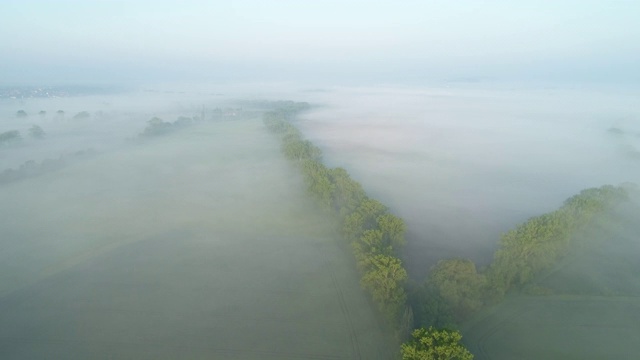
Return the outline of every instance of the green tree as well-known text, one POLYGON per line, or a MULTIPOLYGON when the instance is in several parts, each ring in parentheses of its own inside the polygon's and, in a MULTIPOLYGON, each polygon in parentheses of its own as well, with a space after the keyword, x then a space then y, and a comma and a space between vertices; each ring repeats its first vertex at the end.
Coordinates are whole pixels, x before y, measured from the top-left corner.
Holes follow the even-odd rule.
POLYGON ((354 211, 354 212, 347 216, 343 222, 342 231, 344 236, 348 241, 353 242, 361 237, 365 229, 365 216, 358 211, 354 211))
POLYGON ((406 229, 406 225, 402 219, 396 216, 387 213, 378 217, 377 222, 378 228, 382 231, 385 242, 392 246, 397 252, 405 244, 405 240, 404 235, 406 229))
POLYGON ((573 239, 572 235, 580 228, 591 221, 594 217, 610 208, 615 204, 628 198, 625 188, 606 185, 599 188, 586 189, 566 200, 561 208, 555 211, 532 218, 503 235, 500 240, 500 245, 494 256, 494 260, 489 269, 488 275, 491 286, 499 293, 504 293, 514 286, 519 287, 527 284, 534 280, 537 276, 552 268, 570 249, 570 244, 573 239))
POLYGON ((373 229, 377 227, 377 221, 378 217, 384 214, 387 210, 383 204, 376 200, 368 198, 364 198, 353 213, 346 217, 343 226, 343 232, 346 238, 350 241, 354 241, 361 237, 365 230, 373 229))
POLYGON ((389 246, 384 244, 383 239, 383 233, 379 230, 366 230, 360 238, 352 243, 354 253, 358 266, 361 270, 366 271, 368 266, 370 263, 370 258, 380 254, 385 255, 392 255, 392 248, 389 246))
POLYGON ((332 194, 334 190, 334 185, 331 181, 328 173, 329 171, 322 163, 316 160, 306 159, 302 163, 302 170, 309 192, 315 196, 325 208, 329 209, 331 208, 332 194))
POLYGON ((335 210, 342 218, 355 211, 361 202, 366 198, 366 194, 359 183, 351 179, 347 171, 342 168, 333 168, 330 174, 332 182, 335 184, 335 190, 333 194, 333 202, 335 210))
POLYGON ((20 118, 24 118, 28 116, 28 114, 23 110, 19 110, 18 112, 17 110, 16 117, 20 118))
POLYGON ((438 330, 431 327, 427 329, 420 328, 413 331, 412 335, 413 339, 410 341, 401 345, 401 350, 402 360, 473 360, 473 355, 460 343, 462 336, 458 331, 446 330, 438 330))
POLYGON ((30 128, 29 129, 29 134, 31 137, 39 139, 44 138, 45 134, 44 130, 39 126, 38 125, 34 125, 30 128))
POLYGON ((477 273, 476 266, 471 260, 465 259, 448 259, 439 261, 430 274, 427 281, 427 288, 433 288, 438 296, 442 298, 450 308, 457 318, 461 320, 472 313, 480 309, 483 304, 483 299, 486 286, 486 281, 485 276, 477 273))
POLYGON ((400 259, 392 256, 380 254, 368 258, 366 266, 367 270, 362 277, 361 282, 362 286, 372 295, 373 299, 377 304, 382 313, 392 322, 398 319, 406 301, 406 293, 404 289, 404 285, 407 279, 407 272, 403 267, 400 259))

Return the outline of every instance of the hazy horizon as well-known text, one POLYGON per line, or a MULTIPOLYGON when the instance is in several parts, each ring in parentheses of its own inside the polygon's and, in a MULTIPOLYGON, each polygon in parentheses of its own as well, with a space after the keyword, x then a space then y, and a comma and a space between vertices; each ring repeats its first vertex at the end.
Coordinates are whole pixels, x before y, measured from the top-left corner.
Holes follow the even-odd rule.
POLYGON ((289 82, 328 85, 428 84, 445 81, 465 81, 595 83, 637 84, 640 80, 640 71, 636 65, 640 60, 640 28, 635 25, 640 12, 640 3, 633 1, 574 1, 552 2, 526 1, 462 2, 413 1, 401 3, 374 1, 325 1, 318 3, 289 1, 265 2, 250 0, 227 2, 185 1, 176 6, 170 1, 77 1, 7 0, 0 3, 0 40, 7 50, 0 61, 0 84, 31 85, 81 83, 132 84, 174 82, 289 82))

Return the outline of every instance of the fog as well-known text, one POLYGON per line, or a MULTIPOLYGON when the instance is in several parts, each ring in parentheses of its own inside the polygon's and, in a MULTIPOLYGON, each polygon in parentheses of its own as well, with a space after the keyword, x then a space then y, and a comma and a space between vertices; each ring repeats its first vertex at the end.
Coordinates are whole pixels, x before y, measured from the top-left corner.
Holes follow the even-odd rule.
POLYGON ((476 359, 632 358, 637 351, 640 284, 638 274, 640 201, 636 184, 640 182, 640 26, 640 1, 489 2, 410 1, 403 3, 353 0, 320 2, 236 0, 231 2, 172 1, 81 1, 0 0, 0 40, 4 49, 0 67, 0 359, 62 358, 155 359, 396 359, 413 326, 428 328, 421 316, 435 324, 456 307, 425 282, 439 260, 457 258, 479 270, 461 281, 458 303, 480 301, 475 314, 436 326, 458 328, 476 359), (492 278, 490 265, 502 235, 535 217, 559 209, 567 198, 603 184, 624 185, 631 197, 572 231, 569 249, 532 282, 517 289, 492 278), (347 217, 367 201, 357 185, 400 219, 376 213, 347 240, 347 217), (367 260, 353 256, 370 223, 386 222, 379 239, 367 236, 367 260), (272 113, 275 132, 285 127, 289 139, 281 141, 262 120, 280 99, 310 104, 288 104, 272 113), (381 252, 386 257, 366 287, 364 266, 381 252), (310 155, 287 161, 286 142, 293 139, 310 155), (400 231, 404 223, 406 244, 399 252, 400 231), (313 190, 314 175, 325 182, 313 190), (324 169, 343 167, 349 175, 324 169), (377 299, 372 290, 390 290, 377 299))
MULTIPOLYGON (((22 176, 0 184, 2 243, 0 297, 0 351, 9 358, 40 357, 47 353, 65 357, 167 357, 280 358, 284 356, 325 356, 329 358, 390 358, 394 347, 390 335, 379 328, 372 309, 359 289, 357 275, 332 222, 308 196, 300 174, 281 155, 277 139, 267 132, 261 118, 263 100, 292 99, 314 104, 294 124, 323 151, 326 165, 344 167, 368 192, 407 222, 407 245, 403 254, 411 278, 420 283, 439 259, 469 257, 481 267, 489 263, 501 235, 531 217, 557 209, 565 199, 586 188, 640 180, 640 129, 636 93, 627 89, 514 86, 460 83, 429 87, 316 87, 285 84, 250 84, 233 86, 157 85, 107 93, 52 97, 7 97, 0 102, 1 132, 19 130, 23 139, 0 148, 1 170, 18 169, 32 159, 41 170, 21 170, 22 176), (183 116, 191 119, 187 126, 159 136, 145 135, 154 116, 170 123, 183 116), (28 135, 33 124, 43 128, 43 138, 28 135), (47 159, 65 159, 59 167, 45 167, 47 159), (242 338, 259 345, 247 347, 242 338), (245 322, 258 322, 249 330, 245 322)), ((583 235, 598 246, 577 253, 562 273, 545 281, 556 292, 638 295, 637 280, 623 275, 638 254, 636 198, 583 235), (613 238, 604 252, 602 238, 613 238)))
POLYGON ((410 240, 407 247, 410 269, 421 279, 436 260, 448 257, 468 257, 480 264, 488 264, 501 234, 530 217, 554 210, 567 198, 586 188, 640 180, 640 165, 637 154, 640 144, 639 112, 635 103, 637 92, 624 90, 571 88, 534 88, 516 85, 506 86, 459 85, 435 88, 342 88, 316 95, 327 106, 306 115, 300 123, 304 133, 323 148, 328 163, 346 168, 372 193, 407 221, 410 240), (611 128, 624 129, 622 133, 611 132, 611 128))
POLYGON ((1 184, 0 220, 2 252, 0 256, 0 352, 3 358, 205 358, 276 359, 297 357, 326 358, 390 358, 393 347, 388 333, 379 329, 372 308, 359 288, 357 276, 334 234, 334 226, 306 195, 300 175, 281 157, 278 141, 264 129, 260 115, 218 95, 200 97, 194 94, 137 92, 99 98, 88 97, 42 100, 6 101, 3 106, 3 129, 25 129, 25 123, 37 123, 47 133, 41 140, 24 135, 23 141, 2 146, 3 168, 31 159, 37 163, 90 147, 96 152, 90 157, 66 157, 62 167, 44 169, 1 184), (172 122, 179 116, 195 117, 190 125, 162 135, 141 135, 153 115, 172 122), (38 109, 65 109, 65 118, 14 118, 18 108, 32 114, 38 109), (74 119, 69 115, 81 110, 91 113, 91 118, 74 119), (109 116, 95 116, 106 108, 109 116), (205 120, 197 119, 204 107, 205 120))

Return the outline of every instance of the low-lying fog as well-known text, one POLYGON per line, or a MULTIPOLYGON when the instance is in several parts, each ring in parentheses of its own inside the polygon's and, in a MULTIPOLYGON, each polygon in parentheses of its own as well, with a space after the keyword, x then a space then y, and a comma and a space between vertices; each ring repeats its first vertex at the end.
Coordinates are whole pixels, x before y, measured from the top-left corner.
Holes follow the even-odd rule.
POLYGON ((501 234, 530 217, 558 208, 565 199, 589 187, 640 180, 640 111, 634 91, 599 89, 530 88, 457 84, 424 88, 328 88, 269 86, 151 88, 125 93, 52 98, 5 98, 0 100, 0 133, 18 129, 23 139, 0 144, 2 239, 0 298, 0 355, 37 356, 54 352, 62 357, 89 357, 114 351, 122 357, 144 355, 161 357, 228 356, 233 353, 241 358, 276 358, 314 355, 329 358, 384 357, 384 334, 372 330, 375 319, 359 286, 350 258, 340 255, 334 228, 306 195, 302 179, 279 152, 278 140, 266 131, 258 112, 247 100, 297 100, 316 105, 295 124, 323 151, 326 165, 345 167, 370 195, 380 200, 406 221, 408 229, 407 265, 413 279, 420 281, 437 260, 461 255, 486 266, 501 234), (140 137, 154 116, 171 123, 180 117, 192 118, 187 128, 155 138, 140 137), (44 165, 46 159, 74 159, 72 154, 92 149, 94 158, 66 162, 64 166, 44 165), (253 349, 241 341, 255 318, 261 320, 246 336, 262 344, 253 349), (300 336, 289 352, 279 351, 290 337, 300 336), (79 349, 64 342, 69 339, 96 347, 79 349), (45 136, 32 136, 34 124, 42 129, 45 136), (4 171, 24 167, 23 177, 4 171), (33 159, 38 170, 23 165, 33 159))
POLYGON ((2 145, 0 200, 0 358, 137 359, 222 358, 226 359, 345 358, 388 359, 393 350, 388 333, 377 326, 376 319, 349 258, 338 245, 333 224, 306 194, 302 177, 281 154, 279 140, 264 127, 260 114, 217 96, 127 94, 108 97, 110 117, 95 116, 105 106, 96 98, 25 100, 18 109, 10 100, 3 105, 2 132, 19 128, 24 140, 2 145), (173 123, 177 117, 201 117, 203 104, 206 119, 187 121, 165 133, 140 136, 152 115, 173 123), (27 112, 63 108, 65 113, 90 112, 89 118, 51 118, 15 117, 20 108, 27 112), (6 175, 5 168, 15 168, 27 159, 43 164, 62 155, 69 160, 61 167, 33 165, 16 178, 6 175), (33 121, 45 131, 44 138, 31 138, 27 133, 33 121), (97 151, 92 157, 73 158, 67 155, 90 147, 97 151))
POLYGON ((410 268, 419 277, 439 258, 454 256, 470 257, 480 264, 486 264, 501 233, 528 218, 557 208, 563 200, 585 188, 640 180, 640 112, 634 90, 583 88, 492 86, 480 84, 445 84, 428 88, 388 87, 334 88, 292 87, 279 84, 258 86, 149 88, 125 94, 39 99, 3 99, 0 103, 0 132, 16 129, 21 131, 23 143, 0 149, 0 170, 17 167, 29 160, 39 161, 86 149, 100 151, 114 149, 141 132, 149 119, 155 116, 171 121, 180 116, 196 116, 239 99, 293 99, 319 105, 298 122, 303 133, 323 149, 328 165, 345 167, 371 193, 408 222, 410 268), (31 125, 39 125, 46 133, 45 139, 32 139, 27 134, 31 125), (85 110, 91 116, 84 119, 73 118, 85 110), (17 117, 19 110, 24 110, 29 116, 17 117))
POLYGON ((342 88, 313 93, 315 101, 326 105, 304 116, 300 124, 302 131, 324 150, 325 158, 331 166, 344 166, 372 194, 389 206, 408 223, 409 240, 406 253, 410 268, 419 279, 435 261, 444 257, 464 256, 486 265, 501 234, 530 217, 558 208, 565 199, 585 188, 640 180, 640 110, 637 106, 637 92, 608 89, 491 87, 470 85, 433 88, 342 88))

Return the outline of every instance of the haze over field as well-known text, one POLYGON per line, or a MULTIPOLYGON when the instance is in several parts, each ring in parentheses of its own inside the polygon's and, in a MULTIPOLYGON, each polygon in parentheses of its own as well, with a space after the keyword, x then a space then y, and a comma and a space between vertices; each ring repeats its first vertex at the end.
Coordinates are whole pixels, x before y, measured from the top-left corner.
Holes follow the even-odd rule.
POLYGON ((0 358, 63 358, 396 359, 414 327, 460 328, 464 343, 478 359, 602 357, 606 354, 632 358, 638 353, 639 326, 628 319, 640 309, 638 274, 640 207, 637 185, 640 181, 640 1, 448 1, 218 1, 4 0, 0 6, 0 140, 0 358), (362 269, 380 262, 378 255, 391 256, 386 275, 409 272, 396 293, 371 286, 372 275, 362 269), (434 291, 434 274, 452 257, 454 273, 445 285, 460 286, 434 291), (383 312, 393 294, 400 305, 392 317, 383 312), (588 188, 600 188, 569 205, 564 201, 588 188), (525 268, 538 255, 546 266, 525 268), (385 210, 390 221, 384 231, 380 219, 385 210), (455 312, 455 302, 475 310, 455 312), (565 342, 561 336, 568 327, 573 335, 565 342), (395 223, 398 238, 387 235, 395 223))
POLYGON ((582 189, 607 184, 617 184, 640 179, 640 160, 635 153, 640 149, 640 113, 635 92, 619 91, 604 93, 596 89, 532 89, 523 87, 491 88, 476 85, 440 88, 368 88, 342 89, 317 95, 321 102, 332 105, 305 115, 300 125, 305 133, 325 150, 325 156, 330 164, 350 169, 366 188, 390 206, 409 223, 410 238, 408 255, 420 263, 415 269, 422 277, 434 262, 444 257, 461 256, 472 258, 482 264, 487 264, 501 233, 532 216, 553 210, 565 199, 582 189), (617 135, 610 132, 611 127, 625 129, 625 134, 617 135))

